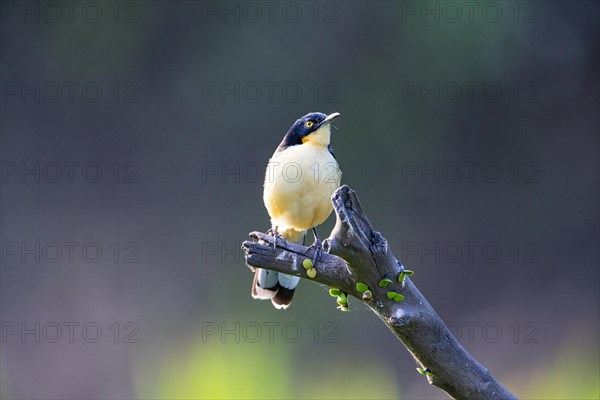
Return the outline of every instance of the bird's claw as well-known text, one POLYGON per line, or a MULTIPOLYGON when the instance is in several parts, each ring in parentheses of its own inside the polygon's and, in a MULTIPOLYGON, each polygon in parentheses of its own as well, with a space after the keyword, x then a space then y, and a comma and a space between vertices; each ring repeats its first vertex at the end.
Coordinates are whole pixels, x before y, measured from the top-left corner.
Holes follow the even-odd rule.
POLYGON ((275 229, 271 228, 266 232, 266 234, 271 236, 274 238, 273 245, 273 250, 275 251, 277 247, 276 246, 277 238, 279 237, 282 239, 284 239, 275 229))
POLYGON ((323 246, 321 241, 316 241, 306 250, 314 250, 314 254, 312 259, 312 263, 313 267, 313 269, 316 264, 316 260, 321 256, 323 246))

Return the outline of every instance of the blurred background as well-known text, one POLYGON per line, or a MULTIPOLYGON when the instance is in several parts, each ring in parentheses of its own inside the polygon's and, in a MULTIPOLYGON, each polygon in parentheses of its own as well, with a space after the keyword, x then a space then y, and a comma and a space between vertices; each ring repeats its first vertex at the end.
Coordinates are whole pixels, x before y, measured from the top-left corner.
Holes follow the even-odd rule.
MULTIPOLYGON (((311 111, 340 112, 331 140, 346 183, 356 190, 373 225, 386 237, 398 258, 415 273, 413 280, 467 350, 519 398, 599 398, 599 133, 599 3, 584 1, 447 2, 427 1, 307 1, 292 2, 130 1, 33 2, 3 1, 1 5, 1 296, 2 337, 0 359, 1 396, 8 399, 237 398, 363 398, 442 399, 447 395, 428 384, 409 354, 372 312, 354 298, 349 313, 341 313, 324 287, 302 280, 292 306, 285 312, 250 297, 251 275, 239 247, 250 231, 270 228, 262 200, 262 179, 266 162, 293 121, 311 111)), ((318 230, 325 238, 332 228, 333 216, 318 230)))

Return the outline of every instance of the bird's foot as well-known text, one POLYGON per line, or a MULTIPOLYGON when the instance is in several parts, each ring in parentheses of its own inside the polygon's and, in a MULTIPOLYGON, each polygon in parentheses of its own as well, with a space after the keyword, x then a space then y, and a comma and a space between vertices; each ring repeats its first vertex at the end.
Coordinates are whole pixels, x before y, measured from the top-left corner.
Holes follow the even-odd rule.
POLYGON ((278 237, 284 240, 285 240, 277 231, 276 229, 272 228, 270 228, 266 233, 266 234, 271 236, 274 238, 273 245, 273 250, 275 251, 277 247, 276 248, 277 239, 278 237))
POLYGON ((322 243, 320 240, 316 240, 307 250, 314 250, 314 254, 312 260, 312 267, 314 268, 316 264, 316 260, 321 257, 322 250, 323 248, 322 243))

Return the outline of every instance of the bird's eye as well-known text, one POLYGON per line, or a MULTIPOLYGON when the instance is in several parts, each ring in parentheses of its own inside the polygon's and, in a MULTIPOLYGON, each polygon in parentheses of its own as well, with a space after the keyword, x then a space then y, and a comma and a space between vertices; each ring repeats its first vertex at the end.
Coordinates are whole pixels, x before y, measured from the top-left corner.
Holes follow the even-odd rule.
POLYGON ((306 127, 308 128, 312 128, 314 126, 314 122, 312 121, 307 121, 305 124, 306 127))

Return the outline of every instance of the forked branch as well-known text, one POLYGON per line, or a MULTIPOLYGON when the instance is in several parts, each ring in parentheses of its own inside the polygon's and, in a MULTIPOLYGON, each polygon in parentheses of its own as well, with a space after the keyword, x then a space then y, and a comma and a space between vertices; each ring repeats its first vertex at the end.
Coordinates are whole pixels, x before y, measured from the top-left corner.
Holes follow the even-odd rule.
MULTIPOLYGON (((331 196, 337 219, 336 224, 329 238, 324 241, 324 251, 314 266, 317 275, 311 279, 363 300, 381 319, 402 342, 420 365, 430 384, 435 385, 456 399, 516 399, 485 368, 470 355, 454 337, 426 299, 406 275, 403 267, 394 256, 385 239, 374 229, 363 211, 354 191, 344 184, 331 196)), ((310 279, 303 265, 303 260, 313 258, 313 249, 278 238, 276 250, 273 245, 273 237, 259 232, 251 232, 252 241, 244 241, 243 246, 247 265, 251 268, 262 268, 310 279)))

